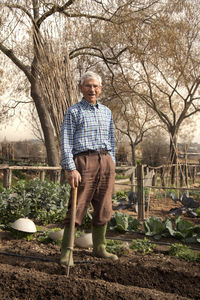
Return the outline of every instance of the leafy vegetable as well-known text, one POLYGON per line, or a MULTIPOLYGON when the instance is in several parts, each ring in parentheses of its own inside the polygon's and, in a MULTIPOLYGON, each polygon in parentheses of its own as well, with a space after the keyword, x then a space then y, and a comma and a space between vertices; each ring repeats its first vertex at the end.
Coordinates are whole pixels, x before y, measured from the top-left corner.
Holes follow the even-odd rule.
POLYGON ((117 230, 123 232, 123 231, 127 231, 128 229, 128 215, 125 214, 120 212, 116 212, 115 215, 116 222, 116 226, 117 230))
POLYGON ((128 218, 128 231, 137 231, 139 227, 141 224, 138 220, 139 219, 134 218, 130 216, 128 218))
POLYGON ((134 231, 138 230, 138 228, 141 224, 138 220, 127 214, 120 212, 115 212, 114 217, 114 219, 111 219, 111 223, 110 224, 112 225, 112 229, 116 229, 121 232, 130 231, 134 231))
POLYGON ((200 260, 200 255, 191 249, 187 246, 182 244, 176 243, 171 245, 169 250, 169 254, 176 257, 181 258, 188 261, 193 261, 200 260))
POLYGON ((124 243, 118 240, 114 240, 111 239, 107 240, 106 241, 106 250, 111 253, 119 255, 123 255, 124 254, 126 249, 125 248, 124 243))
POLYGON ((163 236, 167 236, 167 234, 165 222, 161 221, 163 220, 158 217, 154 216, 150 217, 152 218, 147 218, 147 219, 144 223, 145 234, 148 236, 152 236, 157 240, 158 240, 163 236))
POLYGON ((200 242, 200 226, 195 225, 191 222, 187 220, 183 219, 182 220, 179 216, 176 220, 175 225, 174 227, 173 224, 171 220, 167 218, 165 221, 155 216, 152 217, 147 219, 144 223, 145 234, 148 236, 151 236, 158 240, 162 237, 166 237, 171 236, 180 239, 184 240, 186 242, 200 242))
POLYGON ((38 179, 30 181, 26 181, 22 180, 18 182, 16 186, 9 189, 3 189, 0 195, 0 222, 6 224, 12 222, 18 218, 23 217, 27 217, 38 221, 44 224, 46 224, 59 221, 63 219, 67 209, 66 205, 68 201, 69 197, 69 186, 67 185, 60 186, 58 183, 54 183, 49 181, 43 181, 43 182, 38 179))
POLYGON ((112 200, 115 201, 119 201, 123 198, 125 198, 128 202, 128 197, 127 192, 123 191, 117 191, 115 195, 114 194, 112 200))
POLYGON ((153 244, 149 239, 145 238, 143 239, 139 239, 133 240, 130 246, 131 249, 137 252, 140 252, 144 254, 147 254, 154 251, 156 248, 156 244, 153 244))
POLYGON ((179 216, 176 220, 176 230, 174 234, 175 237, 180 238, 187 242, 197 242, 200 238, 200 226, 195 225, 191 222, 187 220, 183 219, 182 220, 179 216))

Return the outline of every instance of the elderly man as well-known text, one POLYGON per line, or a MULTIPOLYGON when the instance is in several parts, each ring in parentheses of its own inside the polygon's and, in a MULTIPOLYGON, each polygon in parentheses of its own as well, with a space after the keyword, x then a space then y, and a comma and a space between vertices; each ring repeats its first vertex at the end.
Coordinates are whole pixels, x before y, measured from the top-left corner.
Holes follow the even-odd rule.
MULTIPOLYGON (((81 77, 79 87, 83 96, 82 100, 69 108, 66 113, 61 128, 61 162, 63 170, 67 170, 68 180, 72 188, 78 187, 77 200, 76 224, 81 225, 86 214, 88 206, 92 203, 93 209, 92 229, 93 247, 93 252, 95 256, 115 260, 119 258, 115 255, 108 253, 105 248, 105 237, 107 224, 112 215, 112 195, 114 186, 115 170, 114 143, 114 132, 112 114, 109 108, 97 102, 102 90, 102 84, 101 77, 97 74, 93 72, 87 72, 81 77)), ((68 243, 69 239, 69 229, 71 210, 71 204, 72 194, 70 197, 67 215, 64 221, 65 226, 61 250, 60 264, 67 264, 69 257, 68 243)), ((73 257, 68 265, 73 265, 73 257)))

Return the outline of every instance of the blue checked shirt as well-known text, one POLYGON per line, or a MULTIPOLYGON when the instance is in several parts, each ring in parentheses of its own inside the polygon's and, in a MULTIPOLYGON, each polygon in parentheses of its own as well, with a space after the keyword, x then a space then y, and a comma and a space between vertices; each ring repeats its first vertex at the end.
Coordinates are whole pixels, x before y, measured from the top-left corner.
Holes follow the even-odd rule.
POLYGON ((78 153, 89 150, 99 150, 101 149, 108 150, 115 164, 114 141, 114 131, 112 113, 109 108, 99 103, 95 107, 95 105, 89 103, 83 98, 82 100, 69 108, 66 112, 63 122, 61 126, 61 162, 62 168, 68 170, 72 170, 76 169, 75 162, 74 164, 73 156, 78 153))

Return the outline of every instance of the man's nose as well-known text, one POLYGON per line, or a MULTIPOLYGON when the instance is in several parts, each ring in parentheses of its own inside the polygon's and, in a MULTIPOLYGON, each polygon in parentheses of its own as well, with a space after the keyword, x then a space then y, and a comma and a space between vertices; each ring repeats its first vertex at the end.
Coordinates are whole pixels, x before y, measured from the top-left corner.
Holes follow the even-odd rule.
POLYGON ((90 90, 93 91, 95 91, 95 87, 94 86, 90 86, 90 90))

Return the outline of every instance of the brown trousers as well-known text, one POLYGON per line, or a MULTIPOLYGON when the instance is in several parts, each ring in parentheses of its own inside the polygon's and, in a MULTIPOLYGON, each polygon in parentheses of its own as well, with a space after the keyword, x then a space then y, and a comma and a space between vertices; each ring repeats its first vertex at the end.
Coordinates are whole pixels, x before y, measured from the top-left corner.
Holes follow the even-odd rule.
MULTIPOLYGON (((95 226, 106 225, 110 219, 112 215, 112 195, 114 190, 115 172, 115 166, 113 160, 109 154, 100 154, 88 153, 90 154, 77 155, 74 159, 76 166, 77 170, 80 172, 82 180, 78 187, 77 198, 76 224, 81 225, 86 214, 89 205, 92 204, 93 210, 93 215, 92 224, 95 226)), ((71 191, 66 218, 65 218, 64 223, 66 226, 70 224, 71 211, 72 191, 71 191)))

